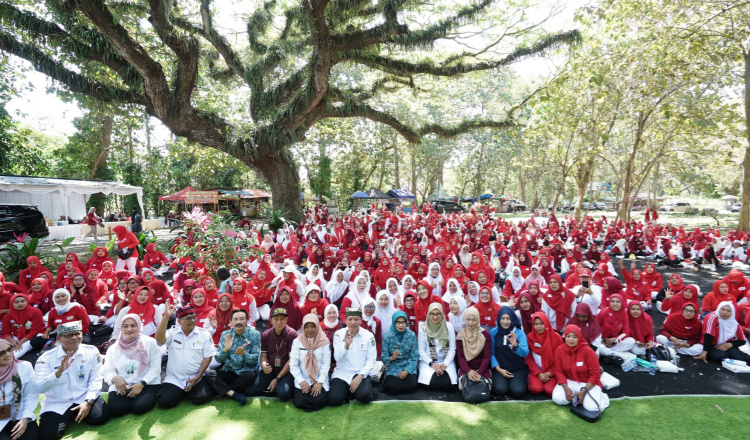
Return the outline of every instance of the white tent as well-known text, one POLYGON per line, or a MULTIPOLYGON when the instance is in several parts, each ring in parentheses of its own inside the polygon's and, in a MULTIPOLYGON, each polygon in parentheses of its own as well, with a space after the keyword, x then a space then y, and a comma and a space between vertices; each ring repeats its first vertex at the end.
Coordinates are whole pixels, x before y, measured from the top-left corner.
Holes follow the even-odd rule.
POLYGON ((73 219, 82 219, 87 215, 86 203, 90 196, 97 193, 124 195, 136 194, 141 211, 143 214, 143 188, 114 182, 65 179, 38 177, 0 176, 0 203, 25 204, 37 205, 46 218, 57 220, 62 216, 69 216, 73 219))

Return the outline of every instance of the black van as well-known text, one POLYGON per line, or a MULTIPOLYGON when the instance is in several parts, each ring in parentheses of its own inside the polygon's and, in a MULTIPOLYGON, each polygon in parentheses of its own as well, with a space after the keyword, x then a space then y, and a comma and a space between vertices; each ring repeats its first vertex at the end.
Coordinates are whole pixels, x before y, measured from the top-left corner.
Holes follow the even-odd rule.
POLYGON ((0 242, 6 242, 15 240, 15 235, 21 235, 27 232, 32 238, 39 237, 43 237, 49 235, 49 231, 46 224, 44 216, 35 205, 13 204, 0 204, 0 242))

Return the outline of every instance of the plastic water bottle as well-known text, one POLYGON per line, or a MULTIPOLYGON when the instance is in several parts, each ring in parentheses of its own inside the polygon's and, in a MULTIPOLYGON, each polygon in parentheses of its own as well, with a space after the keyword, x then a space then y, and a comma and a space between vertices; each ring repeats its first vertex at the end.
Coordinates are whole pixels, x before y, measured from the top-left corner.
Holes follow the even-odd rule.
POLYGON ((656 356, 652 355, 651 358, 649 370, 649 374, 651 375, 655 375, 656 374, 657 364, 656 356))
POLYGON ((627 372, 633 370, 637 365, 637 360, 633 359, 624 363, 623 363, 621 367, 624 372, 627 372))
POLYGON ((673 360, 673 364, 677 367, 679 367, 680 360, 680 356, 676 354, 673 360))

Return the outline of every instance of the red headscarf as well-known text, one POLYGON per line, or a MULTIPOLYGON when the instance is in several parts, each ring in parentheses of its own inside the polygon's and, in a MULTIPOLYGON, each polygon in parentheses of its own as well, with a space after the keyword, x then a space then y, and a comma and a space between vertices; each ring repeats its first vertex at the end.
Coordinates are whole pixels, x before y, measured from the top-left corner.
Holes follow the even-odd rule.
POLYGON ((232 295, 228 293, 224 293, 219 296, 215 309, 209 314, 208 318, 216 317, 216 329, 213 338, 215 345, 218 345, 222 333, 231 328, 231 315, 234 309, 232 295), (223 297, 229 299, 230 306, 227 311, 222 311, 219 306, 219 303, 223 297))
POLYGON ((663 282, 663 278, 661 274, 657 272, 656 266, 652 263, 647 263, 644 267, 644 271, 642 272, 642 276, 651 290, 660 290, 663 282), (648 266, 652 267, 653 272, 649 273, 645 270, 648 266))
POLYGON ((616 337, 623 333, 627 336, 629 333, 629 328, 627 307, 621 294, 613 294, 610 299, 617 299, 620 301, 621 305, 620 309, 616 311, 611 308, 611 306, 605 308, 596 315, 596 319, 602 330, 602 338, 611 338, 616 337))
POLYGON ((151 289, 147 286, 139 286, 136 290, 133 296, 133 300, 129 305, 130 309, 129 314, 135 314, 139 316, 143 325, 145 325, 154 322, 155 312, 155 308, 152 302, 152 294, 151 289), (148 291, 148 298, 145 303, 139 303, 138 296, 142 290, 148 291))
POLYGON ((551 324, 548 318, 544 313, 540 311, 533 314, 531 321, 532 323, 532 329, 527 336, 529 350, 534 353, 540 356, 542 360, 542 370, 546 372, 551 372, 554 364, 554 354, 557 347, 563 344, 562 338, 557 332, 553 331, 551 324), (538 318, 544 323, 544 332, 540 334, 533 327, 533 321, 538 318))
POLYGON ((197 318, 198 322, 204 321, 207 317, 215 308, 209 303, 208 297, 203 289, 199 288, 193 291, 191 296, 190 303, 194 310, 197 318), (199 306, 195 303, 195 297, 196 293, 200 293, 204 296, 204 300, 203 305, 199 306))
POLYGON ((518 302, 519 304, 519 311, 521 316, 521 320, 524 332, 528 334, 533 332, 533 320, 532 316, 535 314, 536 310, 535 305, 536 301, 528 291, 526 289, 520 293, 518 302), (530 305, 530 310, 523 310, 520 306, 520 302, 521 298, 525 298, 529 301, 530 305))
POLYGON ((37 306, 41 304, 47 296, 51 290, 48 283, 46 279, 40 277, 33 279, 28 293, 29 303, 32 306, 37 306), (34 292, 31 287, 38 282, 41 284, 42 289, 38 292, 34 292))
POLYGON ((602 331, 588 304, 584 302, 582 302, 577 305, 574 316, 572 318, 569 323, 576 326, 580 329, 585 340, 589 343, 591 343, 597 339, 602 333, 602 331), (577 317, 577 315, 585 315, 589 318, 584 321, 580 321, 577 317))
POLYGON ((564 326, 566 319, 571 319, 570 312, 572 304, 575 299, 575 295, 569 289, 565 287, 559 275, 555 274, 550 277, 550 280, 556 280, 558 284, 558 290, 553 290, 551 286, 550 286, 546 294, 542 295, 544 300, 556 313, 556 331, 559 331, 564 326))
MULTIPOLYGON (((623 287, 621 282, 616 278, 612 276, 608 276, 603 279, 606 283, 607 288, 602 290, 602 305, 606 307, 609 303, 610 298, 614 295, 622 295, 623 291, 623 287)), ((624 302, 623 305, 624 308, 624 302)))
POLYGON ((414 308, 416 316, 418 322, 424 322, 427 320, 427 316, 429 305, 433 303, 439 303, 444 310, 444 314, 447 316, 445 304, 440 297, 431 294, 432 290, 426 280, 419 280, 414 290, 418 290, 417 286, 421 285, 427 289, 428 293, 428 297, 424 300, 417 294, 414 308))
POLYGON ((653 329, 653 321, 651 317, 643 311, 640 301, 628 301, 628 319, 630 332, 629 336, 633 337, 637 342, 644 343, 650 342, 654 340, 653 329), (634 318, 630 313, 632 307, 637 307, 641 309, 641 313, 638 318, 634 318))
POLYGON ((688 340, 692 338, 699 340, 704 326, 698 317, 698 307, 691 303, 688 303, 683 305, 683 306, 679 313, 669 314, 662 327, 667 330, 670 334, 679 339, 688 340), (684 317, 682 311, 689 306, 694 308, 696 312, 691 320, 684 317))
POLYGON ((575 325, 566 325, 563 335, 567 335, 572 332, 576 334, 578 341, 576 347, 571 347, 566 343, 561 344, 555 351, 555 357, 556 367, 565 372, 565 376, 572 380, 580 382, 589 382, 601 386, 600 380, 601 372, 597 357, 582 334, 581 329, 575 325), (588 368, 589 374, 585 377, 579 377, 577 373, 577 365, 582 365, 588 368))
POLYGON ((679 274, 673 273, 675 274, 670 275, 669 282, 667 286, 675 294, 682 292, 685 288, 684 282, 679 274), (678 280, 678 284, 673 284, 673 280, 676 278, 678 280))
POLYGON ((279 293, 271 308, 272 311, 278 307, 285 308, 287 311, 287 325, 294 330, 299 330, 302 325, 302 319, 303 317, 300 309, 291 291, 287 286, 279 290, 279 293), (287 290, 290 297, 288 303, 282 303, 280 299, 282 290, 287 290))

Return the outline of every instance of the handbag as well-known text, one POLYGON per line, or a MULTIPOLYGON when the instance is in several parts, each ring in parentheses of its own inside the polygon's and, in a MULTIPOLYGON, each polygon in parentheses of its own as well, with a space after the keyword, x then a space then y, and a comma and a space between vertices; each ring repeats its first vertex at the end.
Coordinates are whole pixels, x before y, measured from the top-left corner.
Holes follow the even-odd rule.
MULTIPOLYGON (((650 350, 650 354, 656 357, 657 361, 659 360, 664 361, 672 361, 672 355, 667 348, 663 345, 654 345, 650 350)), ((647 352, 647 359, 650 359, 650 357, 647 352)))
POLYGON ((599 420, 603 412, 601 408, 597 399, 595 399, 590 395, 589 390, 584 387, 585 393, 587 395, 595 402, 597 407, 597 411, 586 410, 581 400, 578 405, 573 405, 571 402, 570 412, 584 420, 590 423, 594 423, 599 420))
POLYGON ((127 248, 123 249, 120 249, 117 254, 119 259, 126 260, 130 258, 131 258, 134 252, 135 248, 127 248))
POLYGON ((468 375, 464 374, 459 379, 459 383, 463 399, 468 403, 480 403, 488 401, 490 397, 490 389, 491 387, 489 379, 483 378, 478 382, 474 382, 468 379, 468 375))

